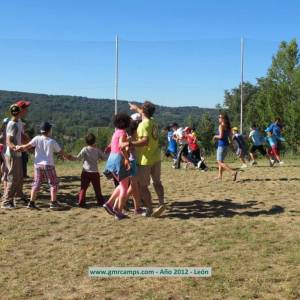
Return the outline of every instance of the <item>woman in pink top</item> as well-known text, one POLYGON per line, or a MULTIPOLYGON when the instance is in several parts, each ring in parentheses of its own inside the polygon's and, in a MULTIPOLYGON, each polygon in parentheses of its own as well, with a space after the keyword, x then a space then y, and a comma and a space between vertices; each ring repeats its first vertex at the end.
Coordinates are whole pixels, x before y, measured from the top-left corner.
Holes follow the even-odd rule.
POLYGON ((128 153, 125 148, 129 146, 127 138, 127 134, 125 129, 129 127, 130 123, 130 117, 125 113, 119 113, 114 116, 113 122, 115 127, 115 131, 112 137, 111 144, 111 151, 108 159, 106 165, 105 170, 111 172, 116 180, 120 183, 115 189, 110 198, 103 206, 109 214, 115 215, 118 220, 128 217, 122 213, 122 212, 127 199, 127 191, 129 186, 130 166, 128 157, 128 153), (115 199, 118 199, 115 205, 114 206, 115 199))

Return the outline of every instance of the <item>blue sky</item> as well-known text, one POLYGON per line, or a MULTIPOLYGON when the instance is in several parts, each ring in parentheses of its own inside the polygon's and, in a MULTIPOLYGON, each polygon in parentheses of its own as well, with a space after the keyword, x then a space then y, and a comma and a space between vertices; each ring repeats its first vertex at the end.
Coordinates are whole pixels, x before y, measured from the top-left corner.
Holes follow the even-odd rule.
POLYGON ((300 16, 300 1, 255 0, 247 1, 175 1, 158 1, 128 0, 124 1, 68 0, 9 0, 0 0, 0 89, 59 94, 78 95, 99 98, 114 98, 114 61, 115 49, 114 40, 117 33, 120 37, 120 74, 119 99, 141 101, 148 98, 157 104, 173 106, 193 105, 203 107, 212 107, 223 101, 224 89, 231 89, 239 84, 240 76, 240 37, 245 36, 245 79, 254 83, 256 78, 265 75, 280 41, 295 38, 299 41, 300 16))

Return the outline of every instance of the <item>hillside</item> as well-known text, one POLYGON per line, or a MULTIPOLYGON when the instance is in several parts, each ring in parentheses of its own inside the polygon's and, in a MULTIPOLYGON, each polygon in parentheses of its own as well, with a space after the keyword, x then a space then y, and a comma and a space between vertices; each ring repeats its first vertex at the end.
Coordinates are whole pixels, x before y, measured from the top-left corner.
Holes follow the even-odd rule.
MULTIPOLYGON (((29 111, 28 118, 35 128, 42 120, 47 120, 55 124, 56 132, 62 132, 67 136, 78 137, 85 133, 89 128, 96 127, 104 127, 111 126, 111 121, 114 111, 114 101, 110 99, 95 99, 83 97, 71 96, 62 96, 20 92, 6 91, 0 91, 0 116, 7 115, 8 107, 18 99, 24 98, 32 103, 29 111)), ((175 121, 183 125, 185 120, 190 116, 198 120, 205 113, 209 113, 213 118, 216 118, 217 110, 204 108, 186 106, 173 108, 174 107, 157 106, 155 117, 161 127, 175 121)), ((127 101, 119 101, 119 111, 125 111, 129 113, 127 101)))

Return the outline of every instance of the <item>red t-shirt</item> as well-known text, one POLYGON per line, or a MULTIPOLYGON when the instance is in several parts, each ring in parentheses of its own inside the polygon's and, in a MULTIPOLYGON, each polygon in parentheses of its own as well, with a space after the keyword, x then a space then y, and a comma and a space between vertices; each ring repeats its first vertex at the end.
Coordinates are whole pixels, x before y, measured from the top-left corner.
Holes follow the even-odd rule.
POLYGON ((195 135, 191 134, 188 134, 187 136, 188 146, 191 151, 195 151, 199 149, 199 147, 197 143, 197 139, 195 135))

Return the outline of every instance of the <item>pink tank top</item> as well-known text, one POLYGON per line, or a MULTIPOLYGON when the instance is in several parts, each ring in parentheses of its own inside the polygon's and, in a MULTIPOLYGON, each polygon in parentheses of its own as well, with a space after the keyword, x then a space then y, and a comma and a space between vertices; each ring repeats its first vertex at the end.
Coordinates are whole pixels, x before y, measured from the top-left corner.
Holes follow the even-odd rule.
POLYGON ((123 129, 116 129, 112 137, 111 146, 111 153, 121 153, 121 150, 119 146, 119 141, 120 137, 125 136, 126 138, 127 134, 126 131, 123 129))

